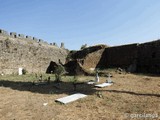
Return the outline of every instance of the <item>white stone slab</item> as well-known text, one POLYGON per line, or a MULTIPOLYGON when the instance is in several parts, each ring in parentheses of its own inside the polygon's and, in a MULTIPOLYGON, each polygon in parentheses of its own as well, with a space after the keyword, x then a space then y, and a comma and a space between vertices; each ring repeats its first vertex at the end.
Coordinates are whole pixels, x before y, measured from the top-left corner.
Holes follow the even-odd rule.
POLYGON ((114 83, 104 83, 100 84, 94 86, 99 87, 100 87, 100 88, 108 86, 110 86, 114 83))
POLYGON ((97 83, 93 81, 89 81, 89 82, 86 83, 88 84, 92 84, 97 83))
POLYGON ((22 72, 23 68, 19 68, 18 70, 18 74, 21 75, 22 75, 22 72))
POLYGON ((65 104, 78 100, 78 99, 86 97, 87 95, 79 93, 75 93, 77 94, 69 95, 69 96, 57 99, 54 101, 59 102, 65 104))

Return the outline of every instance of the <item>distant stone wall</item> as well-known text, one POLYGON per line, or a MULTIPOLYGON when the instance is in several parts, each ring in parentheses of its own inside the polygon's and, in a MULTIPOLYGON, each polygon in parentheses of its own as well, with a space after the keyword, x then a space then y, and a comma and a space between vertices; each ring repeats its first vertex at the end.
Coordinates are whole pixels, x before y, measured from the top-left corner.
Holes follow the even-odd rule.
POLYGON ((22 68, 27 70, 28 73, 45 73, 51 61, 53 61, 57 63, 59 62, 59 59, 64 65, 66 58, 67 54, 68 54, 66 50, 53 45, 51 45, 40 42, 34 41, 37 39, 28 36, 27 38, 24 38, 24 35, 20 34, 18 35, 14 33, 8 34, 1 30, 0 31, 0 74, 17 74, 18 72, 18 68, 22 68))
POLYGON ((155 73, 160 74, 160 40, 155 41, 142 44, 139 47, 138 57, 137 64, 137 70, 138 72, 149 73, 155 73))

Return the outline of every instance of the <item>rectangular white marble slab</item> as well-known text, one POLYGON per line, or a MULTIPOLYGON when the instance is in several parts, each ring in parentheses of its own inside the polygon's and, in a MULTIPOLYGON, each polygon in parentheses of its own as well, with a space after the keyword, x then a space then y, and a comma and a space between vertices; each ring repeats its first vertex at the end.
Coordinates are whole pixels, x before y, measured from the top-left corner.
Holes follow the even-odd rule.
POLYGON ((114 83, 101 83, 103 84, 98 84, 94 86, 102 88, 108 86, 110 86, 114 83))
POLYGON ((78 100, 78 99, 86 97, 87 95, 79 93, 78 93, 71 95, 61 98, 54 100, 57 102, 59 102, 65 104, 78 100))

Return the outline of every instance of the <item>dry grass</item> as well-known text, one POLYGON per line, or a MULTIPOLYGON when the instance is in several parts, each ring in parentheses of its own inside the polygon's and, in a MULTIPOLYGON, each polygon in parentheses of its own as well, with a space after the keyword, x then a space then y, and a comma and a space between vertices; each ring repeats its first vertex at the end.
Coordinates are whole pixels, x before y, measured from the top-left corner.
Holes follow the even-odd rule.
MULTIPOLYGON (((91 85, 82 84, 77 87, 77 91, 88 95, 88 97, 79 100, 66 105, 62 105, 53 101, 56 99, 74 93, 72 84, 71 79, 73 77, 63 77, 63 82, 59 85, 58 85, 52 81, 50 85, 34 86, 30 83, 34 78, 28 75, 24 76, 17 77, 9 76, 5 76, 1 77, 0 86, 0 120, 110 120, 112 119, 117 120, 130 119, 125 116, 126 113, 131 114, 145 114, 149 113, 152 114, 157 113, 160 117, 160 77, 152 76, 139 75, 129 74, 119 74, 113 73, 113 78, 111 79, 115 82, 112 86, 104 88, 95 88, 91 85), (48 105, 44 107, 43 103, 48 103, 48 105), (98 97, 100 93, 103 97, 98 97)), ((94 77, 85 76, 81 76, 78 81, 86 81, 94 79, 94 77)), ((105 82, 106 78, 104 77, 100 77, 100 82, 105 82)), ((52 75, 51 80, 55 79, 52 75)))

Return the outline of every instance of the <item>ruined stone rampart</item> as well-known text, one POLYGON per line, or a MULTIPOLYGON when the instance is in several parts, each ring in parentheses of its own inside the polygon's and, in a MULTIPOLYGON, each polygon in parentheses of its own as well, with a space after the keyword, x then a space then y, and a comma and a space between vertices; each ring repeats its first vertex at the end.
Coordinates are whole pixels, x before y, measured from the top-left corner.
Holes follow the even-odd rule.
POLYGON ((104 50, 107 46, 105 45, 97 45, 95 46, 87 47, 87 48, 77 51, 71 51, 68 58, 73 60, 77 60, 83 67, 85 69, 95 68, 96 66, 99 62, 101 57, 104 50))
POLYGON ((88 47, 78 51, 73 51, 68 54, 68 51, 64 49, 64 43, 61 43, 61 45, 59 48, 55 42, 49 44, 43 40, 35 37, 30 36, 26 36, 22 34, 18 34, 14 32, 9 33, 9 32, 0 29, 0 73, 8 74, 17 73, 19 68, 24 68, 30 73, 45 73, 51 61, 58 63, 59 59, 63 64, 66 62, 68 68, 72 68, 72 62, 76 67, 75 61, 82 69, 107 68, 116 68, 120 67, 125 69, 130 72, 149 73, 153 73, 160 74, 160 40, 150 42, 141 44, 132 44, 119 46, 109 47, 105 45, 100 45, 88 47), (67 56, 67 63, 66 61, 67 56))
POLYGON ((149 73, 153 73, 160 74, 160 40, 156 40, 158 41, 147 42, 149 43, 138 44, 134 44, 118 46, 106 48, 103 53, 101 57, 100 61, 97 65, 98 68, 116 68, 120 67, 125 69, 130 72, 149 73))
POLYGON ((9 33, 3 30, 0 30, 0 74, 17 74, 18 72, 18 68, 22 68, 26 69, 28 73, 45 73, 51 61, 58 63, 60 58, 62 63, 65 63, 67 52, 66 50, 58 47, 54 45, 50 45, 43 41, 43 40, 35 38, 36 37, 26 36, 22 34, 18 34, 11 32, 13 33, 7 34, 9 33))
POLYGON ((105 48, 108 46, 104 45, 95 45, 97 46, 93 46, 82 49, 83 50, 76 51, 69 56, 73 59, 81 59, 85 58, 88 54, 92 53, 105 48))
POLYGON ((129 72, 149 73, 153 73, 160 74, 160 40, 156 40, 158 41, 147 42, 149 43, 137 44, 139 43, 125 45, 110 47, 94 46, 78 51, 79 52, 73 51, 75 52, 71 55, 69 56, 74 59, 78 59, 79 63, 81 63, 82 67, 86 69, 97 68, 101 68, 99 69, 105 68, 103 69, 110 68, 117 68, 119 67, 124 69, 129 72))

